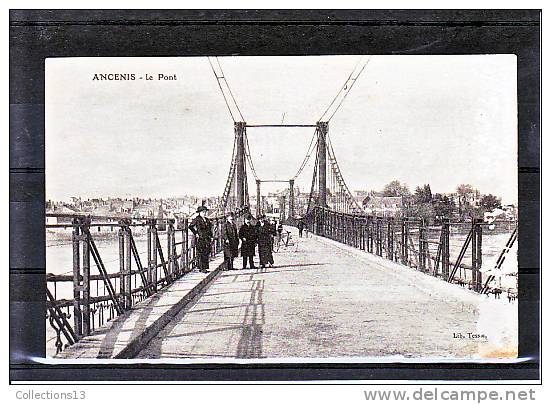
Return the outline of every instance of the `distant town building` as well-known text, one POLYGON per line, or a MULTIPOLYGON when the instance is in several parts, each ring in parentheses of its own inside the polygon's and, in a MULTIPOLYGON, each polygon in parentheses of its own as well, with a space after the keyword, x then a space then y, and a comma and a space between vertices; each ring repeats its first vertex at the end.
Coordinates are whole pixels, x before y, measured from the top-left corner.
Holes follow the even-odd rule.
POLYGON ((362 205, 366 197, 368 197, 369 193, 368 191, 359 190, 355 190, 354 192, 353 190, 353 196, 357 203, 361 205, 362 205))
POLYGON ((396 197, 380 196, 371 193, 362 200, 362 206, 367 213, 372 215, 385 216, 397 216, 401 213, 404 206, 404 199, 400 196, 396 197))

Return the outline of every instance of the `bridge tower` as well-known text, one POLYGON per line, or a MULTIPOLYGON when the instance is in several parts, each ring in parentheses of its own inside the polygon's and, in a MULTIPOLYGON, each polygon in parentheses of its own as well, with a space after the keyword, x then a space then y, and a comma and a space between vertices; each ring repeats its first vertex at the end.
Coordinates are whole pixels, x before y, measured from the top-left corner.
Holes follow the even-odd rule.
POLYGON ((289 182, 289 218, 292 220, 294 216, 294 179, 290 179, 289 182))
POLYGON ((262 213, 262 206, 261 187, 261 180, 257 179, 256 182, 256 187, 257 185, 256 192, 256 217, 259 217, 262 213))
POLYGON ((328 122, 317 122, 318 144, 317 153, 318 151, 318 206, 325 208, 327 205, 327 177, 326 166, 327 152, 326 141, 328 129, 328 122))
POLYGON ((245 198, 246 182, 245 161, 245 143, 244 143, 246 123, 244 122, 235 122, 234 127, 236 142, 235 180, 236 182, 236 208, 242 208, 246 205, 245 198))

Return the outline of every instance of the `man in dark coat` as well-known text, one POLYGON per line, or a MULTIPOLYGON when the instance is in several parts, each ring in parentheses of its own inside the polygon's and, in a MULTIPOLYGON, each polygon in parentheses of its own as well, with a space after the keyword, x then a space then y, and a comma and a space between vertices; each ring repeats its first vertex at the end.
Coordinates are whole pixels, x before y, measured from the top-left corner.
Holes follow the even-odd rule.
POLYGON ((189 228, 195 236, 196 242, 197 265, 200 271, 204 273, 208 272, 213 233, 212 235, 212 225, 210 221, 206 216, 208 209, 206 206, 199 206, 197 209, 197 216, 195 216, 189 226, 189 228))
POLYGON ((239 242, 238 233, 236 225, 234 221, 234 215, 231 211, 227 215, 227 219, 223 227, 222 232, 224 255, 225 262, 226 266, 226 270, 234 270, 233 263, 234 258, 238 256, 239 242))
POLYGON ((273 238, 276 233, 274 228, 265 216, 260 216, 260 226, 258 226, 258 233, 257 237, 258 243, 260 263, 261 268, 265 268, 268 264, 271 268, 274 263, 273 255, 272 254, 273 238))
POLYGON ((302 237, 303 233, 303 232, 305 225, 302 219, 299 219, 298 223, 298 227, 299 237, 302 237))
POLYGON ((250 268, 255 269, 254 261, 256 241, 256 228, 251 223, 251 215, 246 215, 244 224, 239 228, 239 237, 241 240, 241 255, 243 258, 243 269, 247 269, 247 261, 248 259, 250 268))

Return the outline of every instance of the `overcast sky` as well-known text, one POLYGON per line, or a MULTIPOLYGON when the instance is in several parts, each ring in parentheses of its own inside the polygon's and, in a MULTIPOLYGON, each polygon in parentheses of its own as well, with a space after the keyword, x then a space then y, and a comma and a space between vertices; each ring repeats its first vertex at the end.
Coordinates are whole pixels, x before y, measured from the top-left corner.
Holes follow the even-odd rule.
MULTIPOLYGON (((233 125, 207 58, 67 58, 46 60, 46 198, 58 200, 72 196, 95 197, 118 196, 166 197, 186 195, 221 195, 230 164, 233 140, 233 125), (92 81, 94 73, 176 74, 177 81, 92 81)), ((351 190, 378 190, 395 178, 412 188, 429 182, 433 192, 453 192, 459 183, 470 183, 485 193, 492 193, 502 197, 504 202, 517 202, 517 149, 516 58, 511 55, 445 56, 372 56, 368 65, 330 124, 329 132, 342 173, 351 190)), ((284 115, 284 123, 314 124, 341 87, 358 60, 358 56, 311 56, 307 57, 222 57, 220 61, 247 123, 281 123, 284 115)), ((290 179, 299 168, 313 134, 313 129, 249 129, 247 133, 257 174, 263 179, 290 179)), ((302 189, 309 190, 313 160, 296 182, 302 189)), ((280 183, 264 187, 264 191, 275 190, 280 183)))

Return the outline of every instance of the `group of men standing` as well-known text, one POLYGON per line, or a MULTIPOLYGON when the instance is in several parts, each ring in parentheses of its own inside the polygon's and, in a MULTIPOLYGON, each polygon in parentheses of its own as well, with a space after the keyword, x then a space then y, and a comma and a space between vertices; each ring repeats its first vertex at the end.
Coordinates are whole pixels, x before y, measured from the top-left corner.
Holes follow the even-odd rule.
MULTIPOLYGON (((226 271, 234 269, 234 260, 239 254, 239 248, 241 243, 241 255, 243 259, 243 269, 246 269, 248 263, 250 268, 255 268, 254 259, 257 244, 259 255, 259 264, 262 269, 268 266, 273 267, 274 261, 272 251, 274 240, 278 230, 268 219, 265 215, 258 216, 256 225, 252 225, 252 216, 248 213, 244 219, 244 223, 238 230, 233 212, 228 212, 222 228, 222 236, 226 271)), ((211 221, 206 217, 208 208, 201 206, 197 209, 198 215, 193 219, 189 226, 196 239, 197 265, 201 272, 208 272, 213 234, 211 221)))

